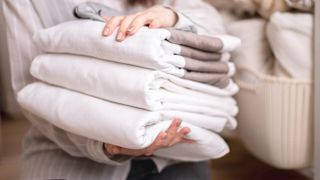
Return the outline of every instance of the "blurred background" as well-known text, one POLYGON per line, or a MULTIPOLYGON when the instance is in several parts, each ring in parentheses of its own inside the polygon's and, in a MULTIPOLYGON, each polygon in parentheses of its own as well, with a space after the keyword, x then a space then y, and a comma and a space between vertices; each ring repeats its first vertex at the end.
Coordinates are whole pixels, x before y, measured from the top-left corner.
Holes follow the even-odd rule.
MULTIPOLYGON (((30 126, 29 122, 23 117, 15 100, 10 81, 10 70, 6 34, 6 30, 2 11, 0 11, 0 97, 1 116, 0 121, 0 180, 12 180, 19 179, 19 172, 21 161, 21 140, 30 126)), ((213 180, 271 180, 304 180, 311 179, 311 174, 308 167, 300 168, 284 168, 278 167, 265 160, 262 161, 263 157, 259 157, 259 153, 252 153, 252 150, 248 150, 248 146, 241 140, 241 132, 237 131, 232 133, 227 132, 225 137, 231 148, 231 153, 221 159, 212 161, 213 180)), ((222 10, 226 10, 242 18, 259 18, 268 20, 274 10, 257 8, 257 2, 253 1, 231 0, 211 0, 210 3, 222 10)), ((281 5, 279 9, 275 8, 274 11, 287 11, 288 7, 282 8, 281 5)), ((227 14, 226 18, 231 17, 227 14)))

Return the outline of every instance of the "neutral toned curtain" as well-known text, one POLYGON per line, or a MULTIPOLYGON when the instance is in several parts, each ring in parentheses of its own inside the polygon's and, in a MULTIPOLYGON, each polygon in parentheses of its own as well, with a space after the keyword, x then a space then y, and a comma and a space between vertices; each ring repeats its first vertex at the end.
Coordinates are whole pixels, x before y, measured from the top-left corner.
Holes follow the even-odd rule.
POLYGON ((8 57, 6 41, 6 35, 5 30, 6 30, 3 16, 2 12, 2 6, 3 0, 0 0, 0 102, 1 112, 8 115, 13 116, 18 115, 19 113, 19 109, 15 100, 12 89, 11 85, 10 72, 9 60, 8 57))

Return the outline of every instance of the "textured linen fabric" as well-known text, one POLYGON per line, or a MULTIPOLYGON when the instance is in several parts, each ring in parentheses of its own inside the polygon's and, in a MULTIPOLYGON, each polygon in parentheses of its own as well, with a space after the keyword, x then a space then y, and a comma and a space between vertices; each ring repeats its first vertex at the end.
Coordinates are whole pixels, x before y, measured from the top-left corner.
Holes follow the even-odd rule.
MULTIPOLYGON (((18 95, 18 101, 23 108, 65 130, 76 134, 85 136, 100 142, 108 142, 112 144, 131 149, 141 149, 150 146, 161 131, 165 131, 170 125, 174 117, 165 118, 164 112, 152 112, 132 107, 101 100, 96 98, 61 88, 48 85, 40 82, 36 82, 25 87, 18 95)), ((157 156, 176 160, 189 161, 201 161, 215 158, 219 158, 229 152, 228 146, 220 136, 196 126, 188 123, 188 118, 193 119, 192 115, 185 117, 180 117, 186 121, 183 121, 181 127, 189 127, 191 131, 187 134, 186 138, 194 140, 198 143, 186 143, 178 144, 169 148, 161 149, 154 153, 157 156)))
MULTIPOLYGON (((35 32, 44 28, 48 28, 63 22, 74 20, 76 19, 73 15, 73 8, 79 4, 85 2, 85 0, 64 0, 56 1, 38 0, 34 1, 20 0, 11 1, 5 0, 3 2, 3 11, 5 18, 7 29, 7 34, 9 53, 12 84, 15 93, 16 93, 27 84, 35 80, 30 75, 28 70, 31 62, 40 51, 39 47, 36 47, 32 39, 35 32)), ((182 14, 176 26, 181 27, 185 26, 185 23, 191 21, 193 26, 197 29, 197 33, 201 34, 212 35, 225 33, 225 31, 222 20, 219 14, 214 8, 200 0, 179 0, 174 3, 170 0, 164 0, 159 3, 173 6, 178 12, 182 14), (215 17, 215 22, 212 21, 212 17, 215 17)), ((128 9, 123 0, 114 1, 110 0, 93 0, 94 2, 98 2, 106 5, 121 12, 133 13, 143 10, 144 7, 140 6, 128 9)))
POLYGON ((110 101, 126 105, 128 105, 153 111, 156 110, 178 110, 176 111, 199 113, 214 117, 217 111, 221 111, 227 117, 234 116, 238 113, 238 108, 235 101, 230 96, 234 95, 238 89, 236 85, 232 82, 230 88, 225 90, 208 85, 204 85, 199 83, 186 80, 180 80, 181 83, 176 83, 178 79, 177 77, 165 74, 161 72, 113 62, 104 61, 88 57, 63 54, 45 54, 37 57, 32 63, 30 72, 36 78, 42 81, 62 87, 70 89, 110 101), (198 88, 200 85, 207 88, 205 92, 198 88))
POLYGON ((240 46, 241 44, 241 40, 236 37, 220 34, 222 35, 215 35, 214 37, 202 35, 200 35, 193 33, 185 31, 178 30, 173 28, 169 28, 170 35, 167 39, 168 41, 172 43, 189 47, 203 51, 208 52, 229 52, 234 50, 240 46))
POLYGON ((227 74, 231 77, 234 73, 235 69, 233 63, 223 62, 219 62, 219 66, 212 65, 218 62, 202 61, 190 58, 186 58, 180 55, 181 49, 180 44, 192 47, 202 48, 206 47, 209 52, 231 51, 238 47, 241 43, 239 39, 235 37, 225 35, 221 35, 214 37, 196 35, 194 33, 177 30, 155 29, 150 29, 146 27, 141 28, 134 36, 129 37, 124 41, 120 43, 115 40, 116 32, 109 37, 102 37, 101 35, 105 24, 99 21, 85 20, 79 20, 60 24, 49 29, 41 30, 35 34, 34 39, 38 46, 46 52, 55 53, 66 53, 89 56, 116 62, 128 64, 146 68, 160 70, 164 72, 178 76, 183 78, 187 70, 205 73, 216 74, 227 74), (173 41, 178 44, 168 43, 165 40, 173 41))
MULTIPOLYGON (((24 157, 23 166, 23 179, 71 179, 86 180, 90 179, 101 180, 111 179, 120 180, 125 179, 130 166, 124 161, 122 166, 110 166, 106 164, 115 164, 110 162, 102 152, 102 144, 73 134, 62 130, 32 115, 28 112, 24 112, 27 118, 31 121, 33 126, 30 130, 24 141, 24 146, 23 153, 24 157), (86 153, 84 149, 92 149, 86 153), (103 160, 103 163, 97 163, 103 160)), ((34 1, 24 0, 2 0, 7 30, 7 36, 9 52, 12 85, 15 93, 29 83, 34 81, 29 72, 31 62, 40 52, 33 42, 32 37, 36 30, 50 27, 66 21, 75 19, 72 14, 72 8, 86 0, 62 0, 56 1, 38 0, 34 1)), ((193 27, 197 29, 197 33, 211 35, 225 33, 221 17, 216 10, 200 0, 179 0, 172 6, 179 12, 179 16, 186 19, 179 19, 176 27, 183 27, 186 22, 192 22, 193 27), (214 16, 215 21, 212 20, 214 16)), ((124 0, 120 0, 116 1, 112 0, 96 0, 96 2, 104 3, 113 8, 124 12, 128 10, 124 5, 124 0)), ((167 161, 159 158, 156 162, 159 171, 166 166, 167 161)), ((142 10, 143 6, 142 7, 130 8, 129 12, 136 12, 142 10)), ((166 2, 172 3, 171 0, 166 2)))

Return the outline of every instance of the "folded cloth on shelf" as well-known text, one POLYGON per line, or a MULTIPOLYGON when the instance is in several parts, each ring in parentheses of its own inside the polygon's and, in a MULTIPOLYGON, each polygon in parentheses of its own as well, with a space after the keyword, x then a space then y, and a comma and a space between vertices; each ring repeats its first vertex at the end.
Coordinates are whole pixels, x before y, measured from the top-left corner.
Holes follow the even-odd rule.
MULTIPOLYGON (((188 57, 181 56, 181 46, 169 42, 166 40, 173 37, 169 30, 163 29, 150 29, 146 27, 141 28, 134 36, 129 37, 124 41, 120 43, 115 41, 115 33, 109 37, 102 37, 101 34, 105 24, 100 22, 88 20, 82 20, 80 21, 72 21, 64 23, 48 29, 38 31, 34 37, 36 44, 46 52, 61 53, 67 53, 90 56, 116 62, 128 64, 151 69, 155 69, 184 78, 189 76, 184 76, 189 73, 187 70, 205 73, 210 73, 215 74, 225 72, 229 76, 233 75, 235 71, 234 64, 225 62, 220 64, 222 68, 216 72, 217 68, 212 63, 212 61, 202 61, 188 57)), ((238 38, 225 35, 222 36, 202 38, 208 40, 205 44, 209 42, 208 38, 212 41, 221 41, 222 45, 215 53, 220 53, 227 50, 232 50, 241 44, 238 38)), ((197 76, 193 76, 193 80, 197 81, 197 76)), ((193 52, 188 52, 195 56, 194 49, 193 52)), ((224 58, 230 55, 221 55, 224 58)), ((198 80, 202 83, 201 79, 198 80)))
POLYGON ((306 80, 311 80, 313 76, 313 59, 312 55, 313 27, 313 15, 305 13, 276 13, 271 16, 270 21, 267 28, 267 33, 268 41, 270 42, 271 48, 274 53, 277 65, 278 66, 282 66, 281 68, 275 69, 275 75, 289 74, 291 78, 294 78, 306 80), (276 70, 281 70, 282 69, 286 72, 279 72, 276 70))
POLYGON ((174 110, 188 112, 198 113, 209 116, 222 117, 227 119, 230 128, 235 128, 236 122, 233 117, 238 113, 238 108, 234 99, 230 97, 238 91, 238 87, 235 83, 231 82, 226 89, 222 89, 212 86, 183 79, 157 71, 123 64, 99 60, 95 58, 82 56, 59 54, 45 54, 38 56, 32 63, 30 73, 37 79, 59 86, 77 91, 106 100, 149 110, 174 110))
MULTIPOLYGON (((164 131, 169 127, 172 117, 168 119, 160 112, 151 112, 140 109, 109 102, 68 90, 37 82, 24 87, 18 94, 18 101, 23 108, 31 113, 48 121, 60 128, 73 133, 103 142, 114 144, 123 147, 134 149, 140 149, 149 146, 155 139, 159 132, 164 131)), ((182 127, 189 127, 191 131, 186 137, 196 141, 196 143, 190 144, 178 144, 172 147, 156 152, 156 155, 172 159, 191 161, 207 160, 214 158, 218 158, 228 153, 229 149, 227 145, 221 137, 214 133, 187 123, 188 117, 183 117, 182 127)))

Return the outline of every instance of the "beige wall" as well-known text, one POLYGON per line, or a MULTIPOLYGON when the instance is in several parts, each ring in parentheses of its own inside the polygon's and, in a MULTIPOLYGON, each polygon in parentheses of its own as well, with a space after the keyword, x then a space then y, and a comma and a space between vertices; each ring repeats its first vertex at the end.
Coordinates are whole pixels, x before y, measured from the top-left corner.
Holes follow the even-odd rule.
POLYGON ((5 112, 5 114, 14 115, 19 112, 19 110, 16 102, 14 98, 13 92, 11 87, 10 76, 10 69, 9 65, 7 49, 6 40, 5 26, 4 19, 3 17, 1 3, 2 5, 2 0, 0 0, 0 9, 1 7, 0 14, 0 98, 1 112, 5 112))

